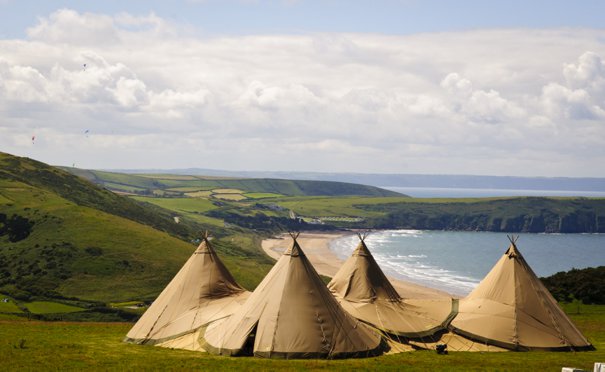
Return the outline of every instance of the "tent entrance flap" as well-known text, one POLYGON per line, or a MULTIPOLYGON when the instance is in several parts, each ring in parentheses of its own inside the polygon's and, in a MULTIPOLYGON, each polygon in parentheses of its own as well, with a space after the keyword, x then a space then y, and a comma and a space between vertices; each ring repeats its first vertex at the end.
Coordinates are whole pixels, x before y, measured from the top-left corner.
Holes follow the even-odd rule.
POLYGON ((239 356, 253 356, 254 354, 254 345, 255 343, 258 326, 258 321, 253 327, 251 331, 248 335, 242 347, 241 351, 236 354, 239 356))

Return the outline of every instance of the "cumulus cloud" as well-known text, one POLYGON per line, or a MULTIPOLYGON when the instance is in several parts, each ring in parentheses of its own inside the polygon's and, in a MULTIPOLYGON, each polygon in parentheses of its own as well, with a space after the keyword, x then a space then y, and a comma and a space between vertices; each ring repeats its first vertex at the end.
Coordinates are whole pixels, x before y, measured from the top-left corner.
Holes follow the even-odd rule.
POLYGON ((336 34, 194 37, 153 14, 145 16, 92 14, 63 9, 41 18, 23 40, 0 40, 0 145, 4 151, 36 157, 52 163, 71 164, 75 153, 81 167, 206 167, 244 169, 285 169, 290 164, 301 170, 346 171, 367 167, 370 172, 445 173, 584 175, 604 176, 596 165, 605 161, 605 74, 605 30, 497 30, 399 36, 371 34, 336 34), (41 140, 33 146, 28 139, 35 131, 41 140), (94 133, 82 141, 84 127, 94 133), (72 151, 62 150, 69 141, 72 151), (546 160, 551 168, 537 165, 546 160))

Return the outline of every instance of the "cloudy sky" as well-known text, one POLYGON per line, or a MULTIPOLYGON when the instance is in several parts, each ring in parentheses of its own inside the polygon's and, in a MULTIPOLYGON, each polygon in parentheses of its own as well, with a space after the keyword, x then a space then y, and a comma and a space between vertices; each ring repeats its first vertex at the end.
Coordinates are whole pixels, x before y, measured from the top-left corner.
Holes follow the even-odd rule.
POLYGON ((52 164, 92 168, 189 168, 343 172, 605 177, 605 5, 603 1, 423 1, 407 0, 361 1, 250 0, 116 1, 52 1, 0 0, 0 151, 33 158, 52 164))

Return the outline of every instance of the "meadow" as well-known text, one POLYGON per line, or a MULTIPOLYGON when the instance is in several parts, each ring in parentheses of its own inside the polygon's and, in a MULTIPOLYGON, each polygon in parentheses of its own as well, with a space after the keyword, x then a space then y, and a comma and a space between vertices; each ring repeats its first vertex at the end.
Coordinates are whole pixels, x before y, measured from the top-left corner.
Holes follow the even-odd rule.
POLYGON ((605 306, 568 304, 564 308, 576 324, 595 346, 597 351, 573 352, 521 352, 487 353, 451 352, 447 355, 439 355, 432 351, 416 351, 364 359, 330 360, 271 360, 249 357, 232 358, 215 356, 204 353, 140 345, 125 344, 121 341, 133 323, 102 323, 46 322, 15 320, 0 316, 0 327, 2 334, 0 341, 0 359, 4 368, 11 370, 36 370, 43 369, 66 370, 210 370, 214 371, 237 370, 350 370, 354 369, 367 370, 458 371, 488 370, 543 371, 560 371, 563 366, 592 370, 594 362, 605 362, 605 306))

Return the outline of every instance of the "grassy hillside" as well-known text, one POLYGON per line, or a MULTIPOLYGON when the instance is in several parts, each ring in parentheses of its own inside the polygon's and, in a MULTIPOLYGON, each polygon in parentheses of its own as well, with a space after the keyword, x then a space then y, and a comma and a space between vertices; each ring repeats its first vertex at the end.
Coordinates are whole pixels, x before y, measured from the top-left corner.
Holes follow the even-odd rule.
MULTIPOLYGON (((66 172, 32 160, 0 153, 0 293, 10 294, 18 298, 60 298, 71 297, 95 301, 151 300, 158 294, 191 254, 196 246, 189 241, 210 224, 183 217, 176 224, 173 212, 117 195, 66 172)), ((217 237, 216 245, 226 264, 243 285, 252 288, 260 281, 272 262, 257 250, 258 240, 253 234, 240 232, 238 239, 230 236, 230 232, 221 227, 211 226, 217 237)))
POLYGON ((76 297, 91 300, 105 300, 143 295, 151 296, 165 284, 192 252, 193 246, 186 242, 137 222, 88 207, 78 205, 51 192, 19 182, 0 180, 0 192, 9 202, 0 204, 0 213, 9 216, 15 216, 28 221, 28 228, 12 240, 8 234, 1 237, 0 266, 1 270, 0 291, 18 296, 30 295, 76 297))
POLYGON ((80 177, 75 177, 71 174, 62 170, 31 159, 12 156, 8 154, 0 153, 0 180, 18 182, 25 184, 32 188, 40 189, 49 192, 77 205, 89 207, 118 216, 137 221, 176 236, 183 238, 189 237, 193 229, 198 227, 186 223, 180 224, 175 224, 170 213, 162 209, 145 208, 135 201, 121 197, 103 188, 97 186, 80 177))

